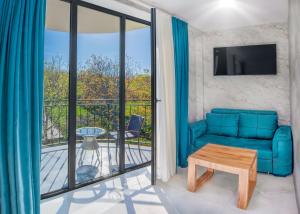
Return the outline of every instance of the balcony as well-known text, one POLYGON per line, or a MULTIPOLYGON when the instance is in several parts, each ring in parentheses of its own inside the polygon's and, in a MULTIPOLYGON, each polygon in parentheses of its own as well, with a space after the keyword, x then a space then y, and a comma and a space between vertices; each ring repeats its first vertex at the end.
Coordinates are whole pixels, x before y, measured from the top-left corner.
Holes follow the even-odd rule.
MULTIPOLYGON (((112 138, 110 133, 119 131, 119 107, 118 100, 108 99, 99 99, 97 100, 77 100, 77 110, 76 125, 77 129, 87 127, 98 128, 105 131, 100 135, 95 137, 95 142, 98 146, 94 149, 84 149, 83 145, 86 140, 81 136, 77 134, 76 143, 76 183, 82 183, 97 178, 105 177, 119 172, 119 152, 116 139, 112 138), (83 171, 82 165, 86 168, 83 171)), ((41 162, 41 193, 43 194, 67 187, 68 183, 67 175, 68 169, 68 100, 55 100, 53 101, 45 101, 44 106, 43 131, 43 140, 41 162)), ((151 161, 151 100, 127 100, 125 108, 125 120, 127 125, 131 115, 140 115, 145 119, 141 130, 141 134, 138 138, 125 141, 125 167, 127 168, 151 161)))

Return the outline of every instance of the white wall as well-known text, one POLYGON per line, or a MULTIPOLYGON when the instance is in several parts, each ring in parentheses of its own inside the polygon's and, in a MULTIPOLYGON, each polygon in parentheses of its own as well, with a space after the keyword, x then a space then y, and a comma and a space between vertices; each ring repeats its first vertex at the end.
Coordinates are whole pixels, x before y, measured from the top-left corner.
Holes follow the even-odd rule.
POLYGON ((246 109, 255 109, 276 110, 279 115, 280 123, 285 124, 290 124, 290 118, 289 68, 288 51, 288 28, 287 24, 270 24, 239 28, 231 30, 207 32, 201 33, 196 40, 197 46, 202 48, 202 54, 201 51, 196 52, 196 56, 189 56, 192 58, 202 58, 202 62, 194 63, 197 67, 196 71, 190 70, 191 87, 190 92, 190 120, 194 122, 201 113, 202 118, 204 113, 208 112, 215 107, 239 108, 246 109), (221 47, 260 44, 269 44, 271 43, 277 43, 277 75, 251 76, 213 76, 213 47, 221 47), (193 81, 197 81, 197 84, 193 84, 193 81))
POLYGON ((151 18, 150 13, 146 12, 142 10, 137 9, 133 7, 122 3, 115 0, 83 0, 85 1, 89 3, 90 3, 113 10, 130 15, 135 17, 149 21, 151 20, 151 18))
POLYGON ((294 176, 298 205, 299 207, 300 201, 300 18, 299 20, 300 14, 300 0, 290 0, 290 8, 289 27, 290 31, 289 32, 290 38, 289 36, 290 46, 290 56, 291 88, 290 86, 291 92, 291 121, 293 134, 294 152, 294 176))
POLYGON ((203 115, 203 73, 202 71, 203 61, 202 50, 203 52, 202 43, 202 32, 190 26, 189 27, 189 82, 189 121, 193 121, 202 119, 203 115))

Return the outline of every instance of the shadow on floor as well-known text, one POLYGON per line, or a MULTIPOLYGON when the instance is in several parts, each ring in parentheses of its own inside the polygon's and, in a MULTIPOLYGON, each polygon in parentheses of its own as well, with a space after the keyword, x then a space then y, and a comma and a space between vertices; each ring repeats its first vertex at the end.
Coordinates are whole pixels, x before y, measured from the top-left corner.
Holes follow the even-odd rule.
POLYGON ((178 213, 171 205, 166 195, 162 189, 157 186, 151 186, 151 178, 150 167, 146 167, 120 176, 106 181, 84 187, 80 189, 49 199, 43 200, 41 206, 41 212, 46 214, 51 213, 65 214, 70 213, 128 213, 132 214, 139 213, 178 213))

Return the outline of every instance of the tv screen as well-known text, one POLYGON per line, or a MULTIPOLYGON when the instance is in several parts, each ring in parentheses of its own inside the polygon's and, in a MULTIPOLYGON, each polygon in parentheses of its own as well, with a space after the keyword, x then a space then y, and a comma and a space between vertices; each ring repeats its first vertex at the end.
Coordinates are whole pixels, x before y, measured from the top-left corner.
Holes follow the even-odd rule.
POLYGON ((214 75, 274 75, 277 73, 276 52, 276 44, 270 44, 266 45, 256 45, 246 46, 226 47, 214 48, 214 75))

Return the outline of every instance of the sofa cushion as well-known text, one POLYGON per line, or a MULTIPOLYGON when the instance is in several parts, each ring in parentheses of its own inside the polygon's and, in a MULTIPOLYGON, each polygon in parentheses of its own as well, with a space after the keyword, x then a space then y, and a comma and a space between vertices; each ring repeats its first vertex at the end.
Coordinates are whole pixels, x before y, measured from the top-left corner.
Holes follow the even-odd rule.
POLYGON ((209 143, 217 144, 221 145, 245 148, 257 150, 259 159, 272 159, 272 140, 254 139, 240 138, 234 137, 230 137, 215 135, 211 135, 207 134, 200 137, 196 139, 195 143, 195 147, 200 148, 209 143))
POLYGON ((239 137, 248 138, 268 139, 272 139, 278 125, 277 122, 277 115, 270 115, 256 114, 242 113, 240 114, 239 123, 239 137))
POLYGON ((239 138, 235 138, 237 139, 233 144, 232 142, 231 146, 237 147, 250 149, 257 150, 259 159, 272 159, 272 140, 258 139, 239 138))
POLYGON ((228 136, 233 136, 233 137, 238 135, 238 127, 239 115, 237 114, 222 114, 208 113, 206 114, 207 126, 207 134, 223 135, 228 136))

